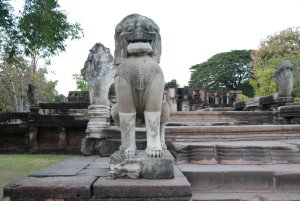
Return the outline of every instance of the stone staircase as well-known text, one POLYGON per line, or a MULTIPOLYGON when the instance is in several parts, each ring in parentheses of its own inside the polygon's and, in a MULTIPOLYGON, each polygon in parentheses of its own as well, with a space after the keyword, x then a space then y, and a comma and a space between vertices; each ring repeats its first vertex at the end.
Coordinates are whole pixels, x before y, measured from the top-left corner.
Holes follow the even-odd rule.
POLYGON ((208 200, 238 200, 236 201, 245 200, 300 200, 300 164, 286 164, 264 165, 224 165, 220 164, 212 165, 205 165, 193 164, 187 163, 189 164, 183 164, 177 165, 191 184, 193 192, 193 201, 197 200, 201 201, 208 200))
POLYGON ((194 164, 212 165, 212 164, 235 165, 235 164, 244 165, 261 165, 284 164, 300 164, 300 139, 291 139, 287 140, 276 140, 272 141, 268 140, 259 141, 255 140, 251 141, 213 142, 174 142, 173 147, 177 164, 187 163, 194 164))
MULTIPOLYGON (((280 200, 291 200, 293 201, 300 200, 300 138, 292 134, 285 134, 287 138, 279 138, 275 137, 272 141, 272 135, 277 136, 281 134, 277 131, 270 133, 267 139, 265 134, 260 136, 259 134, 251 139, 239 138, 237 133, 236 138, 221 140, 207 139, 207 142, 199 141, 173 141, 171 150, 174 155, 177 166, 183 173, 191 184, 193 193, 192 200, 197 201, 242 201, 259 200, 263 201, 280 200)), ((204 133, 199 133, 199 136, 204 135, 204 133)))

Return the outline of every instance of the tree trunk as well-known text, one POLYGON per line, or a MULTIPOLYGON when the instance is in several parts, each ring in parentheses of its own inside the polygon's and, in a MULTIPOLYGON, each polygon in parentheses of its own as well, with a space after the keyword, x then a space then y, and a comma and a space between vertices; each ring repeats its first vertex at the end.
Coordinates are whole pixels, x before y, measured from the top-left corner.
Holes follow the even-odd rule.
POLYGON ((33 72, 37 72, 37 61, 35 57, 36 56, 32 56, 31 61, 32 70, 33 72))
POLYGON ((24 112, 24 108, 23 93, 23 76, 24 75, 20 74, 20 112, 24 112))
POLYGON ((12 91, 12 97, 14 101, 13 106, 15 112, 18 112, 19 108, 18 107, 18 100, 16 92, 15 86, 12 80, 11 79, 12 91))

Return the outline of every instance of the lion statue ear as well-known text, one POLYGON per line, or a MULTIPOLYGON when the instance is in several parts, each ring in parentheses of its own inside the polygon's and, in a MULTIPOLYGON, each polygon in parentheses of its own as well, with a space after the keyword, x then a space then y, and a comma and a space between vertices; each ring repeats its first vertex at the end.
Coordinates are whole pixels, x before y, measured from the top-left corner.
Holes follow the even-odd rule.
POLYGON ((152 48, 155 47, 153 50, 152 56, 154 60, 155 59, 158 63, 160 63, 161 49, 161 38, 160 34, 157 34, 157 42, 156 42, 157 44, 152 46, 152 48))
POLYGON ((119 41, 120 35, 121 34, 116 32, 115 35, 115 44, 114 59, 114 64, 117 65, 123 62, 124 58, 121 56, 121 52, 123 51, 121 47, 121 42, 119 41))

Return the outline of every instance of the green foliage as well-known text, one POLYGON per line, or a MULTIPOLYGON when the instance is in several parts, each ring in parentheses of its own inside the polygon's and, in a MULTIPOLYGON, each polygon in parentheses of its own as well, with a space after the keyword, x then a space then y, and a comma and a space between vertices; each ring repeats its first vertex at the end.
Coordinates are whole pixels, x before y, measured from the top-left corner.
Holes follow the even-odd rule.
POLYGON ((66 98, 63 94, 59 94, 54 97, 54 102, 66 102, 67 98, 67 96, 66 98))
POLYGON ((8 2, 8 0, 0 0, 0 33, 2 32, 2 34, 0 34, 0 43, 3 41, 3 32, 10 32, 12 29, 14 25, 14 18, 12 14, 12 10, 13 10, 11 6, 8 2))
POLYGON ((44 60, 46 65, 50 63, 50 58, 62 51, 65 51, 65 43, 67 39, 78 39, 83 36, 82 29, 78 23, 72 24, 67 21, 67 16, 64 11, 60 10, 60 7, 56 0, 25 0, 25 4, 22 12, 18 17, 14 12, 8 0, 0 0, 0 94, 0 111, 23 111, 26 106, 28 84, 31 83, 35 86, 36 96, 39 101, 52 102, 58 95, 55 87, 58 81, 46 81, 47 68, 43 67, 38 68, 38 62, 40 59, 44 60), (30 62, 25 61, 30 56, 30 62))
POLYGON ((275 81, 272 78, 274 73, 274 69, 272 69, 268 68, 270 69, 261 70, 257 70, 256 74, 259 79, 251 79, 250 84, 251 82, 251 84, 255 90, 255 95, 258 96, 264 96, 273 94, 277 89, 275 81))
POLYGON ((42 168, 44 168, 51 164, 67 158, 69 156, 63 155, 55 155, 45 154, 41 155, 33 154, 35 155, 21 154, 1 154, 0 157, 0 200, 2 200, 3 190, 4 186, 8 183, 26 176, 35 172, 42 168))
POLYGON ((294 101, 295 103, 299 103, 300 101, 300 97, 294 97, 294 101))
POLYGON ((235 90, 242 89, 243 83, 251 77, 251 65, 250 67, 251 58, 250 56, 251 50, 231 50, 233 51, 220 53, 215 55, 210 58, 205 62, 192 66, 190 69, 192 73, 191 78, 189 83, 190 87, 195 88, 202 87, 208 90, 220 90, 224 89, 229 90, 235 90))
POLYGON ((264 40, 262 41, 258 50, 252 52, 252 64, 254 68, 254 78, 251 80, 251 84, 255 90, 257 96, 264 96, 273 94, 277 92, 277 87, 275 82, 272 78, 273 74, 278 66, 284 60, 290 60, 293 65, 294 86, 293 95, 296 96, 300 96, 300 34, 299 27, 295 28, 289 28, 280 32, 280 33, 269 36, 264 40))
POLYGON ((248 97, 252 97, 256 94, 255 93, 254 89, 250 83, 250 79, 245 80, 243 83, 240 84, 240 88, 242 91, 243 95, 244 95, 248 97))
POLYGON ((25 4, 24 9, 20 18, 18 27, 20 31, 22 38, 21 43, 24 48, 25 55, 31 57, 32 63, 33 71, 36 71, 37 67, 37 63, 40 58, 46 59, 48 63, 50 58, 50 57, 56 55, 60 52, 65 50, 65 42, 67 38, 75 39, 79 39, 82 35, 82 29, 78 23, 72 24, 67 21, 67 15, 63 11, 59 10, 59 5, 57 0, 49 0, 45 1, 37 0, 25 0, 25 4))
POLYGON ((12 23, 13 23, 12 17, 13 18, 11 14, 12 7, 11 6, 8 2, 8 0, 0 0, 0 25, 1 29, 9 29, 12 25, 13 27, 12 23))
POLYGON ((87 82, 86 82, 81 74, 73 74, 72 77, 73 75, 73 80, 77 81, 76 82, 77 90, 84 91, 88 91, 89 89, 88 90, 88 86, 87 82))
POLYGON ((237 99, 239 101, 245 101, 249 99, 249 97, 243 94, 238 94, 237 99))
POLYGON ((13 13, 13 9, 8 0, 0 0, 0 51, 6 53, 6 60, 9 61, 13 56, 18 54, 18 45, 19 34, 16 25, 17 24, 16 17, 13 13))

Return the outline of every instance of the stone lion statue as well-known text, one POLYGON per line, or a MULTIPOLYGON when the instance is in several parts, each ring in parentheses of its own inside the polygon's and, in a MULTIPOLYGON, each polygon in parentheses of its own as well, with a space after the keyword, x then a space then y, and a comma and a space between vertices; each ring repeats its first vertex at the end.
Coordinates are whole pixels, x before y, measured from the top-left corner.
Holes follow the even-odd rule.
POLYGON ((135 129, 136 119, 145 119, 147 142, 146 152, 148 157, 161 157, 164 150, 166 150, 164 131, 164 124, 169 116, 169 109, 167 104, 163 102, 164 84, 165 86, 164 75, 159 65, 161 52, 161 39, 158 25, 152 20, 144 16, 137 14, 133 14, 124 18, 115 28, 115 45, 114 62, 116 69, 114 81, 117 104, 113 111, 112 115, 117 121, 119 125, 121 133, 121 141, 120 152, 126 158, 133 158, 136 154, 135 129))

